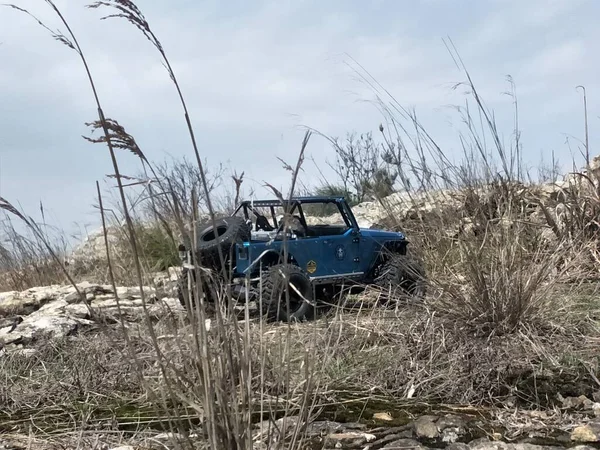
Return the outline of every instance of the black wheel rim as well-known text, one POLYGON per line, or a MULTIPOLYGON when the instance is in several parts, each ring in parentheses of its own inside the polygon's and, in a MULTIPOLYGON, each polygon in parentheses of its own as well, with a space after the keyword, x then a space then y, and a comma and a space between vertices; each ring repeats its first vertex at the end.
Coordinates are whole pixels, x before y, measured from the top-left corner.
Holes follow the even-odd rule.
POLYGON ((289 313, 292 314, 296 313, 301 308, 305 301, 301 294, 303 294, 303 290, 301 284, 290 280, 289 284, 287 285, 287 289, 284 288, 280 296, 279 303, 283 311, 287 313, 288 309, 288 291, 289 293, 289 313), (294 286, 293 288, 292 283, 294 286))
POLYGON ((202 241, 206 242, 211 241, 217 239, 217 237, 221 236, 227 231, 227 227, 225 225, 221 225, 216 227, 216 234, 214 229, 211 229, 208 231, 201 237, 202 241))

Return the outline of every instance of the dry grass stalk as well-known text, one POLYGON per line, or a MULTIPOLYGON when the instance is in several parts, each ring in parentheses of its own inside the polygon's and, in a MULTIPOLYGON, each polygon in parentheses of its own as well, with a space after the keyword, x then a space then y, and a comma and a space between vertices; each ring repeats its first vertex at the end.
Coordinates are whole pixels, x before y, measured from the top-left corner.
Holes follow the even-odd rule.
MULTIPOLYGON (((589 304, 575 306, 575 295, 582 286, 556 296, 564 272, 572 266, 563 262, 565 252, 579 258, 585 236, 595 238, 599 183, 587 174, 588 187, 569 190, 566 199, 566 225, 554 218, 549 205, 541 203, 542 212, 559 240, 542 248, 540 231, 524 220, 529 196, 524 188, 515 97, 515 145, 508 150, 502 145, 494 120, 465 70, 476 108, 458 108, 467 130, 460 136, 467 163, 453 164, 419 122, 416 113, 406 110, 366 72, 360 75, 380 96, 389 95, 390 102, 379 101, 387 126, 380 126, 382 160, 374 159, 376 167, 389 165, 388 174, 405 190, 404 202, 416 209, 423 198, 435 205, 432 211, 399 218, 397 223, 420 243, 431 270, 434 293, 425 305, 394 312, 373 308, 347 314, 340 308, 321 322, 272 326, 253 321, 246 305, 241 323, 227 282, 231 273, 222 273, 225 282, 208 283, 218 301, 209 306, 203 296, 206 277, 197 260, 188 261, 197 266, 189 287, 198 300, 195 308, 189 308, 185 321, 177 319, 167 324, 152 323, 143 297, 144 318, 143 335, 137 336, 121 322, 120 351, 129 356, 127 370, 137 375, 131 392, 118 392, 138 408, 157 408, 155 415, 169 430, 181 432, 190 448, 195 444, 187 432, 198 427, 212 448, 253 448, 253 423, 267 415, 273 427, 279 414, 300 418, 278 436, 272 447, 301 448, 305 425, 327 405, 344 405, 360 396, 366 401, 393 396, 409 401, 416 398, 430 401, 493 403, 518 391, 527 403, 541 402, 545 393, 529 387, 529 375, 536 381, 544 367, 579 378, 580 372, 560 359, 567 354, 596 365, 592 352, 598 330, 592 330, 589 304), (439 190, 451 188, 465 193, 465 207, 453 214, 444 205, 450 195, 439 190), (463 223, 468 218, 472 232, 448 236, 447 227, 463 223), (406 361, 398 367, 388 361, 406 361)), ((60 11, 47 0, 69 31, 69 39, 42 24, 57 39, 77 52, 83 61, 98 107, 99 119, 91 125, 105 133, 102 138, 88 140, 107 144, 113 165, 137 278, 142 293, 143 258, 133 217, 136 203, 127 200, 113 148, 130 149, 151 169, 163 192, 148 191, 154 218, 169 230, 170 222, 154 200, 163 194, 165 209, 183 238, 187 222, 189 244, 196 246, 200 196, 205 200, 212 220, 215 216, 211 201, 211 189, 200 156, 182 92, 164 50, 139 8, 132 1, 120 0, 94 2, 90 8, 110 7, 117 12, 106 17, 122 17, 137 27, 159 51, 180 99, 202 182, 192 190, 191 200, 178 195, 172 179, 159 179, 132 136, 115 121, 105 118, 84 56, 60 11)), ((295 168, 286 164, 292 175, 288 199, 294 194, 310 133, 306 133, 295 168)), ((110 282, 115 286, 115 270, 106 234, 105 209, 99 192, 110 282)), ((52 390, 54 404, 69 407, 75 399, 52 390)), ((56 377, 35 362, 34 375, 49 381, 56 377)), ((75 371, 82 395, 92 390, 90 382, 75 371)), ((112 360, 104 382, 114 383, 119 371, 112 360)), ((1 198, 0 207, 26 221, 30 220, 1 198)), ((17 359, 14 367, 3 367, 22 374, 33 367, 17 359)), ((394 217, 398 205, 385 199, 378 199, 394 217)), ((235 197, 238 201, 243 175, 234 175, 235 197)), ((111 396, 102 390, 93 400, 100 404, 111 396)), ((342 163, 357 165, 356 148, 349 149, 353 157, 342 163)), ((358 183, 358 189, 374 186, 371 180, 358 183)), ((280 191, 268 184, 280 200, 286 200, 280 191)), ((96 366, 85 374, 104 373, 96 366)), ((98 424, 87 416, 86 427, 98 424)), ((57 412, 47 409, 49 419, 57 412)))
MULTIPOLYGON (((193 148, 200 174, 201 182, 210 216, 216 229, 216 225, 213 208, 209 193, 209 188, 206 175, 193 129, 186 102, 174 71, 160 41, 151 29, 151 28, 140 9, 130 0, 113 0, 109 1, 97 1, 87 6, 93 9, 105 7, 115 10, 117 13, 105 16, 101 19, 114 18, 123 18, 140 30, 142 33, 157 50, 161 56, 168 74, 175 87, 184 112, 184 116, 193 148)), ((224 258, 219 248, 219 258, 223 266, 224 258)))

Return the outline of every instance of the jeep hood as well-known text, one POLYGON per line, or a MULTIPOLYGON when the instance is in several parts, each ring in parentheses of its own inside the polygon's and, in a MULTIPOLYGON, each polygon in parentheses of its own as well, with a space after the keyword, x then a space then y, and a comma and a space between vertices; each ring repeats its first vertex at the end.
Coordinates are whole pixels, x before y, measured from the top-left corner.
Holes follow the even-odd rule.
POLYGON ((364 229, 359 230, 364 238, 370 238, 376 240, 390 240, 388 239, 397 240, 402 240, 406 239, 405 235, 400 232, 395 232, 382 230, 364 229))

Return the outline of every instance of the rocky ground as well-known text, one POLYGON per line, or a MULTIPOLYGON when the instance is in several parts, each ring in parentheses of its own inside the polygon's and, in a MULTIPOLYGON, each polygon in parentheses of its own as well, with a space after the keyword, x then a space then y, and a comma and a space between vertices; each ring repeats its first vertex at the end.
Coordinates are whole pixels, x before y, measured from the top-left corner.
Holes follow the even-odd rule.
MULTIPOLYGON (((78 283, 79 294, 73 286, 53 286, 35 287, 22 292, 0 292, 0 352, 23 351, 28 352, 27 347, 37 340, 47 337, 61 337, 71 335, 81 329, 92 326, 98 321, 117 323, 121 314, 128 321, 139 321, 143 316, 143 304, 139 288, 117 287, 116 296, 111 286, 88 283, 78 283), (85 302, 79 295, 85 296, 85 302)), ((150 316, 157 317, 170 313, 184 311, 178 299, 174 297, 174 287, 170 286, 167 291, 147 286, 144 289, 150 316)), ((168 273, 163 277, 168 280, 168 273)))
MULTIPOLYGON (((473 408, 459 408, 415 414, 382 409, 355 423, 317 420, 309 425, 307 432, 311 449, 405 449, 448 448, 459 450, 507 449, 526 450, 574 447, 579 449, 600 448, 600 391, 593 398, 575 397, 563 398, 561 411, 521 411, 509 409, 490 412, 473 408)), ((119 321, 119 309, 126 322, 139 322, 144 316, 139 288, 117 287, 117 297, 110 286, 82 282, 78 287, 86 302, 71 286, 50 286, 33 288, 23 292, 0 292, 0 359, 17 353, 23 356, 32 356, 36 354, 35 343, 41 339, 50 339, 73 335, 102 323, 116 326, 119 321)), ((100 434, 79 448, 111 449, 116 450, 179 448, 177 444, 179 436, 165 433, 156 430, 147 435, 124 439, 121 446, 100 434)), ((149 315, 154 318, 183 313, 183 309, 173 294, 173 282, 176 272, 157 277, 157 286, 146 288, 149 315)), ((2 430, 0 434, 0 449, 78 448, 63 442, 26 435, 2 430)), ((255 449, 265 449, 281 434, 294 428, 297 418, 289 417, 272 422, 257 423, 255 431, 255 449)))
MULTIPOLYGON (((524 410, 512 404, 494 408, 459 407, 423 405, 413 410, 382 406, 346 420, 331 414, 324 414, 306 426, 307 449, 419 449, 448 448, 454 450, 533 450, 571 448, 583 450, 600 447, 600 382, 596 379, 599 391, 595 395, 561 397, 549 408, 524 410)), ((122 319, 128 325, 139 324, 146 318, 156 321, 174 317, 183 319, 185 312, 175 295, 176 270, 155 275, 152 285, 144 288, 145 303, 138 288, 118 287, 115 291, 110 285, 82 282, 77 287, 53 285, 0 293, 0 365, 13 357, 40 361, 46 364, 38 344, 47 341, 84 337, 86 332, 104 327, 117 329, 122 319)), ((0 373, 0 450, 22 450, 84 448, 99 450, 178 449, 184 437, 157 429, 137 429, 133 432, 121 431, 117 423, 109 432, 82 427, 71 417, 68 423, 56 423, 56 433, 38 429, 35 421, 4 414, 3 403, 10 404, 5 387, 17 383, 12 372, 0 373)), ((462 192, 438 191, 415 198, 399 193, 377 202, 365 202, 355 207, 354 212, 361 227, 378 226, 390 217, 407 222, 415 216, 431 213, 439 214, 440 203, 452 211, 457 220, 445 221, 450 235, 475 230, 479 224, 468 213, 469 198, 462 192)), ((561 232, 561 218, 570 206, 565 200, 566 193, 575 187, 571 181, 521 188, 517 197, 527 218, 543 227, 549 239, 561 232), (548 225, 548 216, 555 225, 556 230, 548 225), (541 204, 550 205, 543 210, 541 204)), ((274 448, 272 444, 294 431, 299 418, 286 418, 255 424, 253 438, 256 450, 274 448)), ((95 233, 87 239, 68 262, 71 267, 81 263, 85 266, 104 265, 104 238, 95 233)), ((311 217, 312 222, 332 222, 334 217, 311 217)), ((28 414, 37 408, 30 403, 30 396, 23 403, 28 414)), ((19 376, 26 379, 31 368, 25 364, 19 376)), ((191 439, 201 443, 203 437, 195 435, 191 439)), ((267 328, 265 334, 275 335, 276 331, 267 328)), ((118 242, 117 236, 110 236, 111 243, 118 242)), ((382 333, 381 339, 387 339, 390 334, 382 333)), ((362 328, 357 320, 355 327, 357 331, 362 328)), ((479 198, 483 205, 492 202, 479 198)), ((366 329, 367 339, 371 339, 371 332, 366 329)), ((450 383, 456 386, 456 377, 450 383)))
MULTIPOLYGON (((509 440, 483 419, 470 415, 451 413, 420 416, 403 425, 385 425, 385 421, 392 417, 386 411, 379 414, 380 426, 370 426, 363 423, 341 423, 333 421, 315 421, 308 425, 306 432, 306 450, 317 450, 351 449, 370 450, 388 449, 394 450, 446 448, 450 450, 544 450, 569 448, 584 450, 600 448, 600 418, 576 427, 570 432, 559 432, 549 436, 534 432, 514 440, 509 440)), ((79 442, 77 447, 111 450, 143 450, 176 449, 189 438, 201 442, 197 435, 182 436, 176 433, 155 432, 151 435, 129 439, 122 437, 122 443, 110 445, 110 439, 99 434, 79 442)), ((297 417, 289 417, 271 422, 262 422, 255 425, 253 435, 254 449, 259 450, 286 448, 278 445, 280 433, 291 433, 297 424, 297 417)), ((64 442, 55 444, 25 435, 13 434, 0 434, 0 449, 9 450, 75 448, 64 442)), ((538 420, 543 415, 538 413, 538 420)))

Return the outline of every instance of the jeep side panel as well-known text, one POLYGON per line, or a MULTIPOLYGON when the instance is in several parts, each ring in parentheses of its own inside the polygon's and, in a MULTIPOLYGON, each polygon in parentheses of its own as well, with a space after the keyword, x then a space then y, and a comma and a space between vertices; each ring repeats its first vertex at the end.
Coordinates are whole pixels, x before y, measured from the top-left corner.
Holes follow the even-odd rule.
POLYGON ((299 248, 305 241, 312 241, 316 242, 319 252, 314 255, 309 255, 312 259, 306 262, 307 266, 301 267, 308 272, 311 277, 325 280, 328 277, 339 277, 345 275, 355 275, 359 271, 359 251, 360 241, 355 235, 353 229, 349 229, 340 235, 333 235, 302 239, 297 241, 299 248), (313 260, 317 267, 308 267, 313 260))
MULTIPOLYGON (((288 253, 293 258, 294 262, 312 278, 324 278, 359 273, 359 241, 353 233, 351 228, 341 235, 325 236, 310 238, 292 239, 287 241, 288 253)), ((253 242, 236 245, 236 267, 235 272, 240 275, 245 273, 255 260, 260 257, 272 257, 272 255, 283 254, 283 241, 275 241, 271 242, 253 242)), ((258 269, 258 262, 252 266, 251 272, 258 269)))
POLYGON ((406 254, 406 247, 408 243, 403 234, 399 233, 367 229, 369 230, 361 230, 360 257, 361 262, 360 266, 360 270, 369 273, 371 269, 376 262, 381 252, 386 249, 395 253, 406 254))
POLYGON ((383 243, 376 239, 370 236, 361 236, 360 251, 360 270, 366 274, 370 272, 370 270, 378 259, 383 243))

